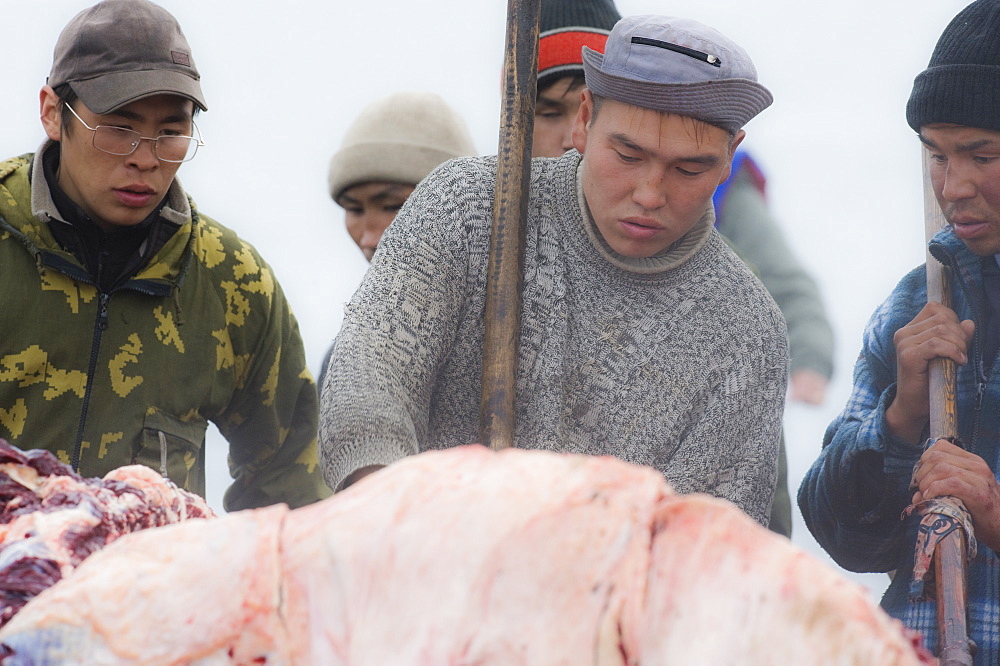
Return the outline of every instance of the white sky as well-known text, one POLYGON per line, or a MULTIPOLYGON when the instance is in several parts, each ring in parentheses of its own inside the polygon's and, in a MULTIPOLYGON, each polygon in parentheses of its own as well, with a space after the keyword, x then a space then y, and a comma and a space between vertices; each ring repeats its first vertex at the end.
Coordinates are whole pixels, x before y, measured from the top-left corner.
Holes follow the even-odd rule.
MULTIPOLYGON (((313 373, 340 325, 343 309, 368 265, 343 230, 342 213, 326 192, 326 166, 349 124, 365 104, 401 89, 437 91, 466 118, 481 154, 496 153, 506 12, 502 0, 369 0, 365 2, 338 0, 160 0, 179 20, 191 45, 210 110, 198 119, 209 145, 179 175, 201 209, 254 244, 272 266, 297 315, 313 373)), ((835 2, 704 0, 618 0, 621 14, 655 13, 690 17, 715 27, 744 46, 756 64, 761 82, 772 90, 776 103, 747 126, 747 147, 767 172, 770 205, 798 254, 818 280, 837 335, 836 375, 823 407, 788 406, 786 421, 792 493, 820 447, 823 431, 845 403, 862 330, 868 316, 906 271, 923 261, 923 223, 919 145, 905 122, 904 110, 914 76, 924 68, 939 34, 967 0, 842 0, 835 2)), ((48 74, 55 38, 71 17, 92 3, 86 0, 0 0, 1 34, 6 59, 0 117, 0 158, 34 151, 44 137, 38 118, 38 92, 48 74)), ((224 440, 210 434, 209 502, 219 510, 228 475, 224 470, 224 440)), ((796 508, 794 542, 829 562, 810 537, 796 508)), ((884 574, 849 575, 879 594, 888 581, 884 574)))

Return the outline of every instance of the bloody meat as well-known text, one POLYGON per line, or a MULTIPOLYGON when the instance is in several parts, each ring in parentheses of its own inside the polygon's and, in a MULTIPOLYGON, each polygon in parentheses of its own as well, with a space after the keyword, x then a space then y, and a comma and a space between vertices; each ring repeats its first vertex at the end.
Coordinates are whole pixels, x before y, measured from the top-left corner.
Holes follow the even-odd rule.
POLYGON ((23 451, 0 439, 0 626, 9 621, 30 599, 68 575, 85 559, 124 534, 194 518, 212 517, 214 513, 199 496, 180 489, 151 469, 139 465, 118 468, 101 479, 82 477, 45 450, 23 451))

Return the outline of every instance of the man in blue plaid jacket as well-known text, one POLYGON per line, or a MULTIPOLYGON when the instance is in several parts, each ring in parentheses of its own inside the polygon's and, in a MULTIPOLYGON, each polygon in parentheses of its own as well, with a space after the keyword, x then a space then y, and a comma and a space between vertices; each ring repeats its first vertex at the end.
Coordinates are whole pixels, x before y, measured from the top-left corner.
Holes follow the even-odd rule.
POLYGON ((881 602, 889 613, 923 634, 927 646, 936 650, 938 638, 935 604, 911 573, 922 560, 915 556, 920 514, 906 508, 941 496, 957 496, 966 506, 978 547, 968 569, 968 632, 977 645, 975 664, 1000 665, 1000 484, 1000 366, 996 363, 1000 340, 1000 26, 1000 0, 976 0, 954 18, 940 38, 926 70, 916 77, 907 109, 907 120, 928 152, 933 190, 949 224, 930 243, 931 254, 951 269, 952 309, 928 301, 924 265, 907 274, 870 319, 855 369, 853 392, 844 411, 827 429, 821 454, 804 478, 797 499, 811 533, 842 567, 857 572, 896 572, 881 602), (957 362, 958 440, 929 442, 928 361, 941 356, 957 362))

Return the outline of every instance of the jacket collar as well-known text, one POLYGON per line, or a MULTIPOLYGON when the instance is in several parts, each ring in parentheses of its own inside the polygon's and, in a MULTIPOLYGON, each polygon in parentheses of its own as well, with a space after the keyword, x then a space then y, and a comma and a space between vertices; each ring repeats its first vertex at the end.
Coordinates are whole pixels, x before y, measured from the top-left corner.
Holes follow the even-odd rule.
POLYGON ((970 286, 979 284, 981 280, 981 257, 971 252, 955 234, 951 227, 947 226, 933 236, 928 246, 929 253, 944 265, 956 270, 964 281, 970 286))
MULTIPOLYGON (((44 174, 44 154, 49 150, 58 149, 56 142, 47 139, 39 148, 32 163, 30 178, 31 182, 31 206, 34 217, 44 223, 52 222, 67 223, 61 215, 47 184, 44 174)), ((168 221, 180 226, 189 221, 192 215, 190 203, 178 179, 174 178, 165 198, 165 204, 161 210, 161 216, 168 221)))
MULTIPOLYGON (((76 279, 85 279, 86 272, 75 257, 58 244, 49 228, 50 224, 68 224, 61 216, 50 192, 44 174, 42 157, 45 151, 59 148, 52 141, 46 140, 32 158, 26 169, 30 188, 31 214, 23 216, 20 222, 9 220, 26 237, 29 249, 41 255, 40 263, 54 267, 76 279)), ((154 282, 166 287, 179 283, 192 257, 198 214, 176 177, 168 191, 165 204, 161 209, 161 217, 177 230, 130 282, 136 289, 159 291, 154 282)))

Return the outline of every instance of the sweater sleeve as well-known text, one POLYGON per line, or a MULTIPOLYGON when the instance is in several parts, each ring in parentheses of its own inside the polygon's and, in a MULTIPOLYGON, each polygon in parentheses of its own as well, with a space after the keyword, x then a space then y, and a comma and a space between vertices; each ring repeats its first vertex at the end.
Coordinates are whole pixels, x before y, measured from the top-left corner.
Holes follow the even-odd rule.
POLYGON ((791 371, 806 369, 814 371, 828 378, 832 375, 834 346, 833 331, 828 319, 817 284, 804 268, 789 246, 780 228, 767 208, 763 196, 746 175, 741 173, 731 183, 724 199, 720 213, 719 231, 731 244, 737 253, 757 275, 779 307, 787 322, 789 341, 791 371))
MULTIPOLYGON (((750 378, 746 384, 739 383, 741 389, 735 396, 724 391, 723 398, 731 398, 730 410, 725 421, 727 433, 732 437, 730 444, 734 450, 743 452, 734 468, 734 479, 731 494, 735 497, 734 501, 762 525, 768 526, 778 475, 778 460, 781 441, 781 423, 788 377, 787 348, 783 339, 772 345, 768 342, 758 358, 751 357, 744 369, 738 363, 732 370, 747 372, 750 378)), ((735 372, 726 380, 727 387, 731 387, 734 379, 743 379, 735 372)))
POLYGON ((477 186, 456 184, 439 170, 431 174, 412 194, 382 238, 371 267, 347 307, 342 326, 334 342, 321 390, 320 455, 326 480, 336 490, 350 473, 368 465, 387 465, 403 457, 417 453, 426 436, 431 401, 440 368, 450 352, 465 299, 468 258, 465 252, 467 215, 461 211, 477 186))
POLYGON ((246 303, 245 322, 234 335, 233 346, 246 364, 244 378, 217 424, 230 444, 229 463, 234 482, 226 491, 223 502, 227 512, 284 502, 293 509, 330 496, 319 469, 317 445, 318 398, 316 386, 308 369, 298 325, 282 290, 271 274, 271 270, 248 245, 243 254, 246 268, 259 271, 261 289, 246 303), (251 353, 239 354, 242 349, 251 353))
POLYGON ((826 430, 820 455, 805 475, 798 493, 798 502, 807 526, 818 542, 840 566, 855 572, 884 572, 896 568, 903 554, 905 524, 900 515, 912 496, 908 488, 913 466, 919 458, 922 449, 892 436, 885 423, 885 411, 895 396, 895 354, 892 337, 900 322, 909 321, 909 313, 900 318, 891 296, 874 314, 865 330, 863 348, 855 366, 853 390, 846 407, 826 430))

